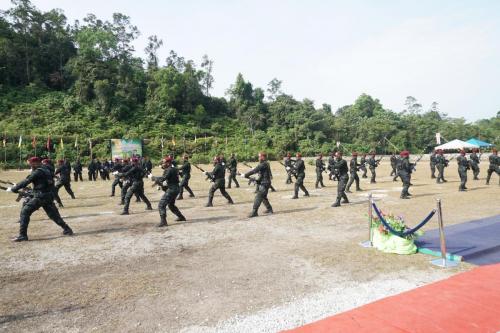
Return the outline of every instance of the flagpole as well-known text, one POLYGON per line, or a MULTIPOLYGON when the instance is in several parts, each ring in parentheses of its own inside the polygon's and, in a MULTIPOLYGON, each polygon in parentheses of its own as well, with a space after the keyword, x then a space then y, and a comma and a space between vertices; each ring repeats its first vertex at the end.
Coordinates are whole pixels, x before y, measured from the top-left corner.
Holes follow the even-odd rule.
POLYGON ((164 156, 164 139, 162 135, 161 140, 161 158, 165 157, 164 156))
POLYGON ((22 158, 22 144, 20 144, 19 147, 19 170, 23 169, 21 168, 22 164, 21 160, 22 158))
POLYGON ((4 156, 4 165, 6 169, 7 167, 6 158, 7 154, 6 149, 6 138, 5 134, 3 140, 4 156))
POLYGON ((93 152, 92 145, 92 141, 89 137, 90 152, 90 158, 92 161, 93 157, 93 152))

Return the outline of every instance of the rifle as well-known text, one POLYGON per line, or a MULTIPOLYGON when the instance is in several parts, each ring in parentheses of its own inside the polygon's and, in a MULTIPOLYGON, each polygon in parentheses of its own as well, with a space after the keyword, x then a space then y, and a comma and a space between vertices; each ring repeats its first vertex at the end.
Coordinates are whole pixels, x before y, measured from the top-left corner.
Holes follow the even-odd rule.
POLYGON ((245 162, 242 162, 243 165, 251 169, 255 168, 254 167, 250 165, 245 162))
MULTIPOLYGON (((33 194, 33 192, 31 188, 29 187, 18 191, 18 196, 15 201, 18 202, 23 198, 28 199, 32 198, 33 194)), ((0 190, 5 190, 6 192, 8 188, 3 186, 0 186, 0 190)), ((4 183, 6 182, 1 182, 4 183)))
POLYGON ((418 162, 423 158, 424 154, 421 154, 412 164, 411 162, 412 166, 412 170, 415 171, 416 171, 416 168, 415 168, 418 162))
MULTIPOLYGON (((202 168, 197 165, 198 164, 192 163, 190 164, 192 165, 197 169, 204 173, 206 173, 206 171, 202 168)), ((213 177, 208 174, 205 176, 207 176, 205 180, 209 180, 213 181, 213 177)))
POLYGON ((376 165, 378 166, 381 161, 384 157, 385 156, 381 156, 378 160, 375 161, 376 165))
POLYGON ((10 181, 6 181, 0 180, 1 185, 2 184, 9 185, 15 185, 16 183, 10 181))
MULTIPOLYGON (((279 161, 278 162, 278 163, 285 167, 287 174, 288 173, 289 173, 296 178, 297 178, 297 176, 294 171, 292 167, 287 167, 283 162, 279 161), (287 169, 286 168, 289 168, 289 170, 287 169)), ((296 160, 292 160, 294 164, 295 161, 296 160)))
POLYGON ((197 169, 204 173, 205 172, 207 172, 205 170, 194 163, 191 163, 191 165, 192 165, 197 169))

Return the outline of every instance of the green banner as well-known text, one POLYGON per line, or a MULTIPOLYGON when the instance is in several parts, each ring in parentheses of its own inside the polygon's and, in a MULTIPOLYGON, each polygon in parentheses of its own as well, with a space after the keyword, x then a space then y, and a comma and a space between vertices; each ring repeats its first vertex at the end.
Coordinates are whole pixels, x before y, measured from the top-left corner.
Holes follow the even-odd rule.
POLYGON ((118 158, 129 158, 133 156, 142 156, 142 139, 111 139, 111 153, 113 159, 118 158))

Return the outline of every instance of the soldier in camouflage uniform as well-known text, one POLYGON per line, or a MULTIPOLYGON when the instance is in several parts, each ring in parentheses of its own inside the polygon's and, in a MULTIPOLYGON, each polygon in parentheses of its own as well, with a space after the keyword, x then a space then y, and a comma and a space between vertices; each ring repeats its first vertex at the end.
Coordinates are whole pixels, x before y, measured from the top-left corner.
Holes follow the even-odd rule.
POLYGON ((262 202, 266 208, 266 214, 272 214, 273 212, 272 206, 270 204, 268 198, 268 192, 270 188, 272 179, 271 169, 268 161, 267 160, 267 154, 264 152, 259 153, 259 154, 259 164, 255 168, 248 172, 243 175, 243 177, 248 178, 255 174, 259 174, 256 180, 257 186, 257 190, 251 214, 249 216, 250 218, 258 216, 258 210, 262 202))
POLYGON ((460 152, 460 156, 457 157, 458 171, 461 182, 460 186, 459 187, 459 191, 466 191, 467 189, 466 185, 467 179, 467 172, 470 168, 469 163, 466 156, 465 151, 462 149, 460 152))
POLYGON ((437 162, 436 157, 436 153, 437 152, 433 151, 430 156, 430 163, 431 175, 431 179, 435 179, 436 178, 435 174, 436 170, 436 166, 437 162))
POLYGON ((160 223, 158 227, 167 227, 167 206, 173 214, 177 216, 176 221, 186 221, 186 219, 175 204, 176 198, 179 194, 179 173, 176 167, 172 163, 174 158, 167 156, 162 160, 162 164, 161 166, 164 171, 162 177, 154 177, 150 172, 148 176, 153 182, 161 187, 164 193, 158 205, 158 208, 160 216, 160 223))
MULTIPOLYGON (((189 197, 195 197, 194 193, 193 192, 189 186, 189 182, 191 175, 191 165, 189 161, 189 157, 186 153, 183 157, 184 161, 182 165, 179 169, 179 173, 182 178, 180 182, 180 186, 179 193, 177 200, 183 200, 183 191, 185 188, 188 193, 189 193, 189 197)), ((170 156, 166 156, 169 157, 173 162, 173 160, 170 156)), ((175 167, 173 164, 172 165, 175 167)))
POLYGON ((360 169, 363 173, 362 174, 362 178, 367 178, 366 158, 367 154, 365 153, 363 153, 361 158, 360 161, 360 169))
POLYGON ((391 172, 390 176, 396 176, 397 174, 397 158, 395 154, 396 153, 392 153, 391 158, 390 156, 391 172))
POLYGON ((498 156, 498 152, 495 148, 492 150, 492 154, 489 157, 489 167, 487 172, 486 185, 490 185, 489 184, 491 177, 491 176, 494 172, 498 175, 500 175, 500 157, 498 156))
POLYGON ((233 204, 234 203, 232 199, 225 189, 225 167, 221 164, 223 163, 221 157, 218 156, 214 158, 214 168, 212 172, 205 172, 203 173, 212 180, 213 184, 209 190, 208 201, 206 207, 213 207, 213 201, 214 193, 218 190, 220 190, 221 194, 226 198, 229 204, 233 204))
POLYGON ((33 184, 33 197, 22 207, 20 215, 20 226, 19 235, 12 240, 16 242, 24 241, 28 241, 28 236, 27 231, 31 215, 40 208, 43 208, 49 218, 62 228, 64 235, 73 235, 73 231, 64 221, 54 203, 54 193, 53 172, 47 167, 42 165, 40 157, 32 157, 27 161, 30 166, 32 171, 26 178, 26 179, 7 189, 7 191, 16 193, 31 184, 33 184))
POLYGON ((448 166, 448 162, 449 162, 444 156, 443 152, 441 149, 437 150, 436 163, 436 167, 438 171, 438 176, 436 179, 436 183, 439 183, 446 182, 448 181, 444 179, 444 168, 448 166))
POLYGON ((473 180, 479 180, 478 176, 480 172, 479 163, 480 165, 480 157, 476 154, 480 151, 476 148, 474 148, 472 153, 470 155, 470 159, 469 159, 471 170, 472 168, 473 174, 473 180))
POLYGON ((349 169, 350 174, 349 181, 347 185, 346 190, 347 193, 351 193, 350 188, 354 181, 355 183, 356 181, 356 191, 363 191, 360 187, 360 181, 359 177, 357 173, 359 171, 360 165, 357 161, 358 154, 357 152, 353 152, 352 154, 352 158, 350 162, 349 169))
POLYGON ((375 158, 376 155, 375 152, 372 152, 370 157, 367 162, 368 162, 369 167, 371 174, 371 178, 370 183, 376 183, 376 169, 378 166, 378 162, 375 158))
POLYGON ((291 159, 291 154, 287 152, 287 156, 284 161, 285 171, 286 169, 287 175, 286 184, 290 184, 293 183, 292 178, 293 171, 293 167, 295 162, 295 160, 291 159))
POLYGON ((413 170, 414 166, 409 160, 409 151, 402 151, 400 154, 400 161, 398 166, 397 175, 402 179, 403 186, 400 198, 403 199, 409 199, 411 195, 409 192, 409 188, 411 184, 411 174, 413 170))
POLYGON ((229 162, 226 166, 229 171, 228 184, 227 188, 231 189, 231 182, 234 181, 236 188, 240 187, 238 182, 236 178, 237 172, 237 165, 238 163, 235 157, 235 153, 232 153, 229 162))
POLYGON ((319 154, 317 158, 315 163, 316 171, 316 180, 315 187, 316 189, 320 187, 318 186, 321 185, 321 187, 325 187, 324 183, 323 182, 323 175, 322 175, 325 170, 325 165, 323 159, 322 161, 323 155, 321 154, 319 154))
POLYGON ((308 197, 310 195, 309 194, 303 183, 305 178, 305 164, 303 160, 302 161, 302 157, 301 153, 297 153, 296 156, 296 161, 293 168, 293 171, 297 178, 295 184, 294 191, 294 195, 291 199, 298 199, 298 197, 299 189, 303 191, 304 192, 304 196, 308 197))
POLYGON ((336 157, 334 167, 335 172, 338 178, 337 197, 336 202, 332 203, 332 207, 339 207, 341 204, 341 199, 343 203, 350 203, 345 192, 345 189, 349 179, 347 162, 342 158, 342 153, 338 150, 335 155, 336 157))

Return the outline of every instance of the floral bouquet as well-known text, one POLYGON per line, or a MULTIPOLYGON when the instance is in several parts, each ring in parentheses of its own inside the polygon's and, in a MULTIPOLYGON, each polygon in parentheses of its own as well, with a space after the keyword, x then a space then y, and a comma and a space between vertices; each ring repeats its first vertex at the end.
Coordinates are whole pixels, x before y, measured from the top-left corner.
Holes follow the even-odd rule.
MULTIPOLYGON (((406 254, 413 254, 417 252, 417 248, 413 241, 423 234, 422 230, 402 236, 399 236, 391 233, 385 226, 377 216, 373 216, 372 221, 371 229, 373 237, 372 238, 373 246, 383 252, 389 253, 406 254)), ((394 232, 403 233, 410 228, 406 226, 404 216, 397 216, 393 214, 386 214, 381 211, 381 215, 394 232)))

